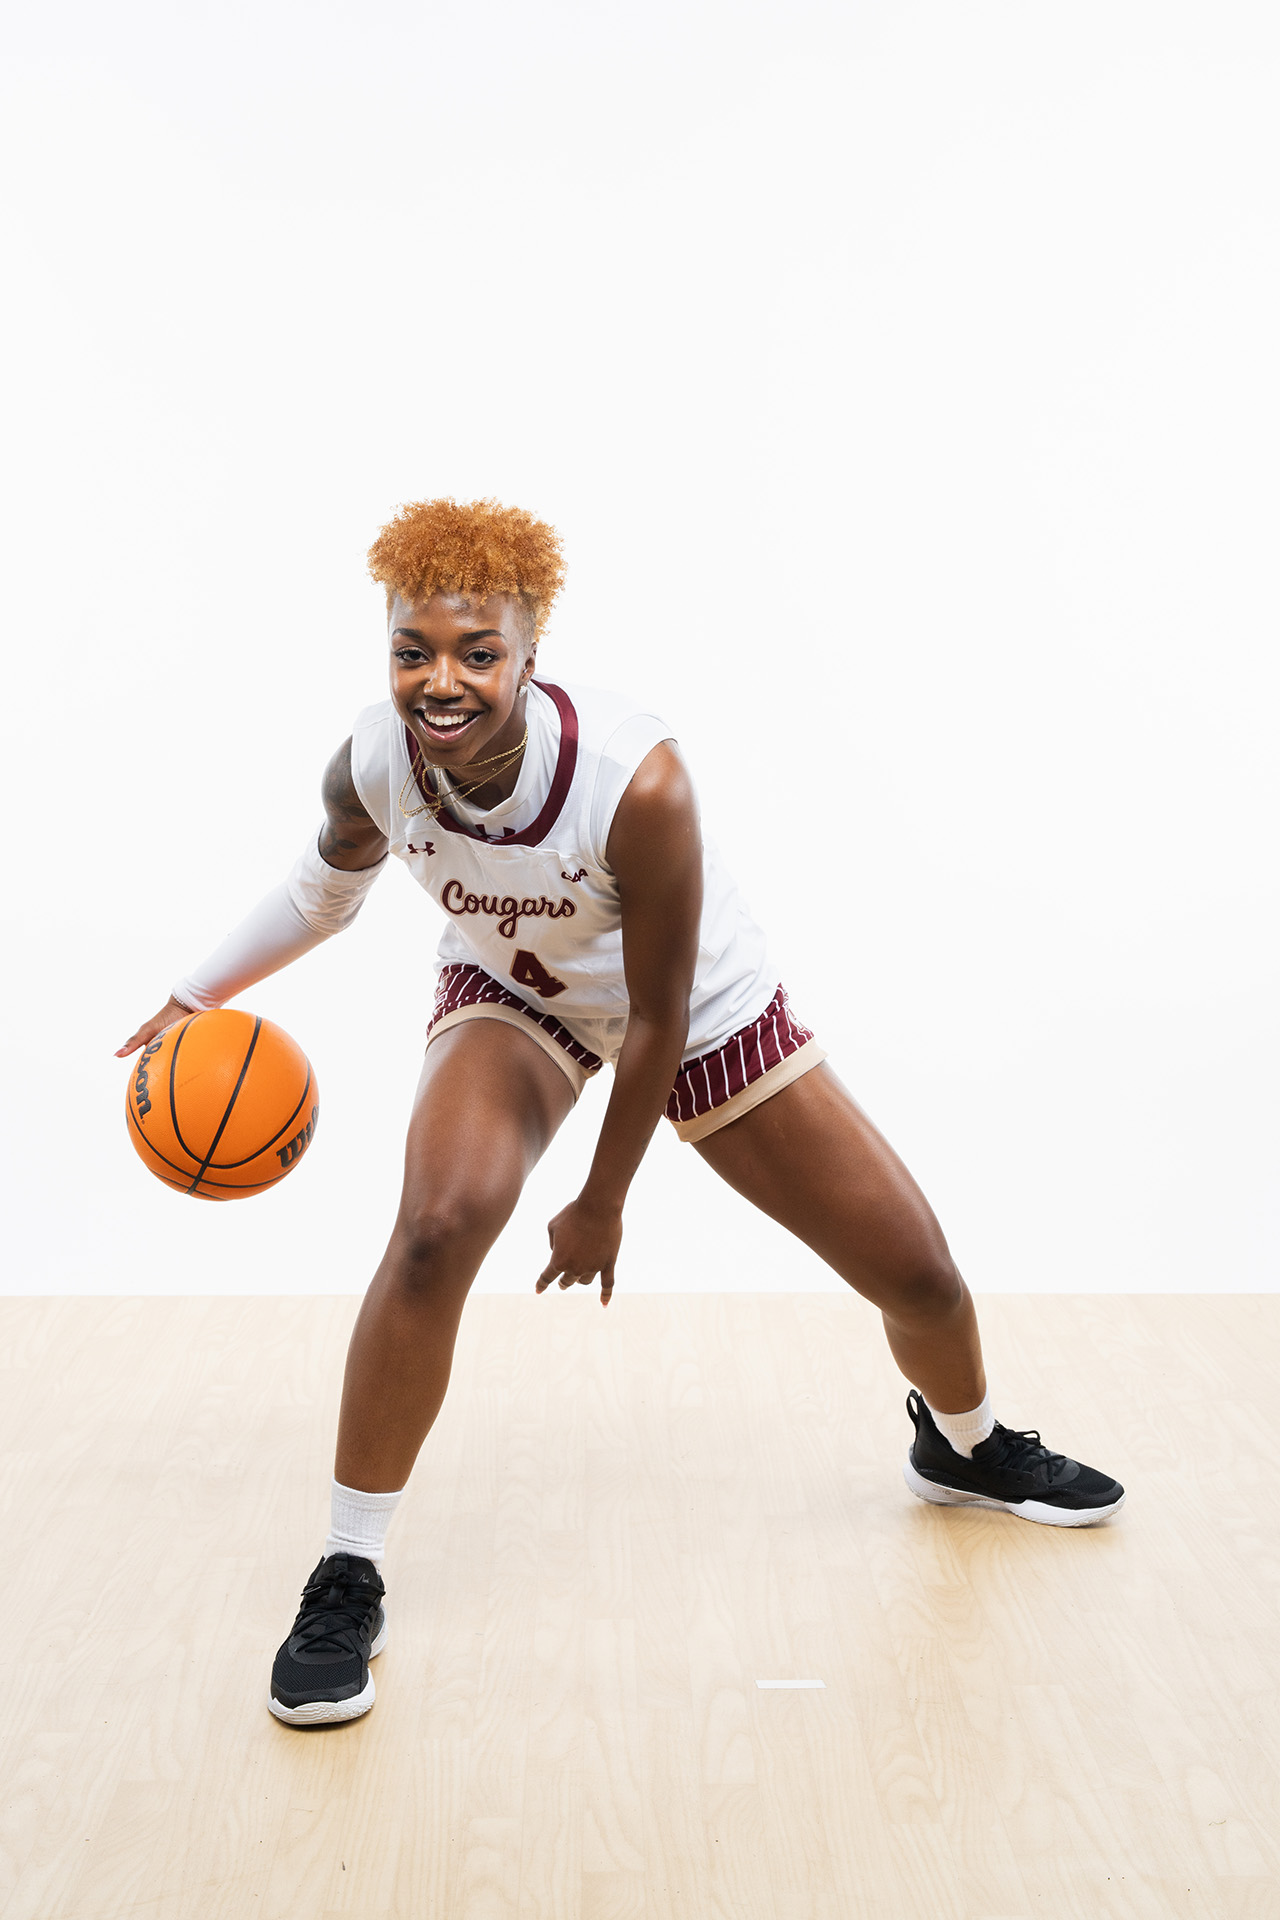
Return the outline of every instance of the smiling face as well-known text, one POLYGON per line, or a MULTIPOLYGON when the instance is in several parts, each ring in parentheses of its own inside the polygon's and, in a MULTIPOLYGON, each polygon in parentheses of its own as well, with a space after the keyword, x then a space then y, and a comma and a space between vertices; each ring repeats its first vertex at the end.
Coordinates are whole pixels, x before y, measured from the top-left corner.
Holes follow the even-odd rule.
MULTIPOLYGON (((516 596, 497 593, 478 603, 456 594, 437 593, 419 602, 395 598, 390 613, 390 683, 393 702, 427 760, 456 779, 464 778, 469 763, 485 761, 519 745, 524 731, 525 690, 534 670, 536 648, 528 615, 516 596)), ((498 776, 501 785, 514 786, 515 767, 508 778, 498 776)))

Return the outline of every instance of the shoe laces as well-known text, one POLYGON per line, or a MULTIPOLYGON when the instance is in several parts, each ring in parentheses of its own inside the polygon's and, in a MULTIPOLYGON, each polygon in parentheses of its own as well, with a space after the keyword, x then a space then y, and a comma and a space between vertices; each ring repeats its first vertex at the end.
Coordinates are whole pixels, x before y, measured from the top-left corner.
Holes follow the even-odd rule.
POLYGON ((358 1635, 386 1592, 380 1580, 374 1584, 360 1581, 346 1573, 325 1572, 323 1563, 302 1590, 303 1605, 295 1622, 292 1637, 299 1638, 310 1652, 348 1652, 352 1650, 351 1635, 358 1635))
POLYGON ((1038 1430, 1010 1430, 997 1421, 992 1435, 1000 1441, 999 1465, 1006 1468, 1015 1467, 1028 1471, 1043 1465, 1048 1482, 1052 1482, 1068 1464, 1068 1456, 1053 1451, 1043 1444, 1038 1430))

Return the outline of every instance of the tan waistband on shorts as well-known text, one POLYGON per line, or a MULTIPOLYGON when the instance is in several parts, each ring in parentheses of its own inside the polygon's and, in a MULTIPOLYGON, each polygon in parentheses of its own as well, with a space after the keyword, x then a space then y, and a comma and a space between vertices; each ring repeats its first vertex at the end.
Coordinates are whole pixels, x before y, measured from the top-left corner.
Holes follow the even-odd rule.
POLYGON ((441 1033, 465 1021, 476 1019, 494 1020, 507 1025, 524 1034, 544 1051, 561 1069, 569 1080, 576 1101, 591 1076, 555 1039, 534 1021, 513 1008, 488 1002, 476 1002, 461 1006, 442 1016, 433 1024, 427 1037, 427 1046, 441 1033))
POLYGON ((730 1098, 726 1102, 688 1120, 671 1122, 681 1141, 692 1143, 702 1140, 756 1107, 821 1063, 828 1055, 816 1040, 811 1039, 730 1098))

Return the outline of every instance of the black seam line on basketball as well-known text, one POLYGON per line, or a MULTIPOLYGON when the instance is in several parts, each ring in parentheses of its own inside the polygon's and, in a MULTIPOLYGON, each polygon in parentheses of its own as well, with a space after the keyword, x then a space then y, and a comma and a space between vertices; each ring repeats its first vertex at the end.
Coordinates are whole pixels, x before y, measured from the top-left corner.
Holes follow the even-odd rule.
MULTIPOLYGON (((182 1182, 189 1182, 192 1177, 191 1166, 183 1167, 166 1156, 148 1135, 135 1113, 131 1092, 126 1099, 126 1113, 128 1121, 145 1148, 147 1154, 180 1175, 182 1182)), ((249 1192, 275 1184, 275 1176, 269 1181, 238 1186, 209 1180, 207 1175, 197 1175, 205 1185, 228 1186, 228 1191, 249 1192)), ((239 1163, 222 1163, 214 1167, 215 1172, 227 1171, 248 1164, 275 1143, 268 1141, 265 1146, 239 1163)), ((279 1131, 277 1139, 285 1132, 305 1103, 312 1084, 310 1067, 307 1082, 300 1100, 289 1123, 279 1131)), ((193 1162, 196 1158, 184 1147, 193 1162)))
POLYGON ((239 1093, 243 1085, 262 1025, 262 1016, 255 1016, 253 1031, 238 1078, 208 1151, 191 1186, 192 1193, 198 1186, 210 1163, 227 1124, 239 1093))
POLYGON ((230 1171, 246 1165, 275 1146, 277 1142, 287 1134, 305 1105, 311 1089, 312 1081, 311 1067, 308 1061, 308 1071, 306 1083, 299 1101, 287 1120, 275 1135, 254 1152, 238 1162, 224 1163, 209 1162, 217 1171, 230 1171))
POLYGON ((260 1190, 277 1183, 291 1169, 281 1168, 267 1179, 243 1183, 226 1182, 213 1178, 207 1173, 201 1175, 197 1181, 192 1181, 189 1175, 183 1175, 187 1191, 194 1191, 197 1186, 201 1189, 214 1189, 229 1194, 245 1194, 260 1190))
POLYGON ((147 1153, 180 1175, 184 1183, 192 1178, 190 1165, 184 1168, 167 1157, 148 1136, 140 1121, 136 1118, 131 1101, 127 1101, 126 1106, 128 1119, 145 1147, 147 1153))
POLYGON ((165 1167, 172 1168, 178 1177, 174 1178, 155 1167, 148 1166, 154 1177, 182 1192, 190 1194, 201 1192, 207 1189, 231 1196, 246 1195, 265 1190, 279 1182, 290 1169, 281 1168, 267 1180, 244 1183, 231 1183, 210 1179, 207 1173, 194 1183, 189 1170, 174 1168, 171 1162, 163 1161, 162 1156, 157 1156, 165 1167))
MULTIPOLYGON (((129 1119, 141 1141, 146 1155, 144 1163, 156 1178, 180 1191, 190 1193, 194 1191, 190 1166, 185 1168, 167 1158, 148 1138, 145 1132, 130 1111, 129 1119), (173 1181, 149 1162, 153 1159, 179 1176, 173 1181)), ((229 1183, 209 1178, 208 1174, 198 1177, 199 1186, 206 1188, 215 1188, 232 1195, 247 1194, 266 1189, 277 1183, 289 1169, 284 1168, 267 1180, 247 1183, 229 1183)))
MULTIPOLYGON (((131 1103, 127 1103, 127 1118, 141 1141, 146 1155, 170 1169, 180 1177, 173 1181, 144 1160, 148 1170, 163 1183, 178 1191, 204 1197, 191 1186, 191 1167, 183 1168, 163 1154, 149 1138, 133 1112, 131 1103)), ((279 1182, 290 1169, 284 1168, 267 1180, 242 1184, 228 1183, 210 1179, 207 1174, 199 1178, 199 1186, 207 1188, 217 1188, 231 1195, 249 1194, 266 1190, 279 1182)))
POLYGON ((217 1200, 222 1200, 250 1196, 268 1190, 281 1181, 290 1169, 282 1169, 272 1178, 266 1181, 235 1185, 210 1181, 206 1176, 196 1186, 185 1182, 179 1189, 185 1196, 217 1200))
POLYGON ((192 1014, 181 1026, 171 1054, 169 1080, 169 1090, 171 1117, 174 1133, 179 1145, 192 1161, 198 1162, 198 1158, 182 1138, 177 1117, 175 1081, 176 1060, 181 1044, 186 1032, 196 1015, 192 1014))
MULTIPOLYGON (((128 1118, 139 1137, 145 1152, 144 1163, 157 1179, 181 1192, 194 1193, 190 1166, 183 1168, 159 1151, 130 1111, 128 1118), (172 1180, 149 1162, 154 1159, 179 1177, 172 1180)), ((249 1194, 266 1189, 277 1183, 289 1169, 284 1168, 267 1180, 247 1183, 229 1183, 210 1179, 207 1173, 196 1178, 200 1188, 215 1188, 230 1195, 249 1194)))
POLYGON ((206 1175, 196 1184, 183 1184, 180 1190, 188 1197, 206 1198, 212 1200, 221 1200, 253 1195, 270 1189, 284 1178, 290 1169, 282 1168, 269 1180, 238 1185, 212 1181, 206 1175))

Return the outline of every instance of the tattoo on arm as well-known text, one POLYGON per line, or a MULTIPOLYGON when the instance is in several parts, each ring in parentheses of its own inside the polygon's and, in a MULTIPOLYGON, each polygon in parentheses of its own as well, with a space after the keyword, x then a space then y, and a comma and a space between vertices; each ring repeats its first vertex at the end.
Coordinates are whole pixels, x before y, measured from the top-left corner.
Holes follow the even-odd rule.
POLYGON ((319 836, 318 847, 321 857, 331 864, 335 863, 334 856, 342 852, 354 852, 359 850, 359 842, 352 839, 340 837, 330 824, 326 823, 319 836))
POLYGON ((371 851, 376 844, 385 845, 383 837, 362 803, 354 783, 351 766, 351 741, 347 740, 334 755, 326 768, 322 784, 322 796, 327 818, 318 843, 321 857, 336 865, 342 864, 340 856, 371 851))

